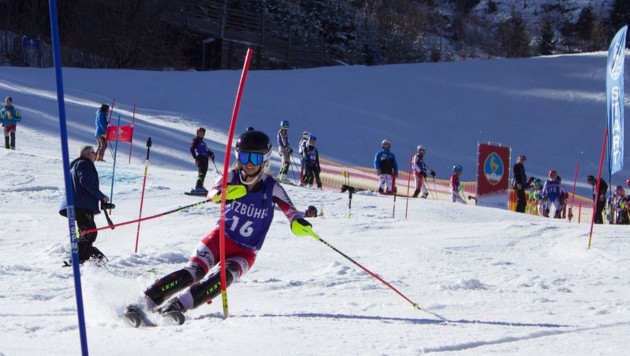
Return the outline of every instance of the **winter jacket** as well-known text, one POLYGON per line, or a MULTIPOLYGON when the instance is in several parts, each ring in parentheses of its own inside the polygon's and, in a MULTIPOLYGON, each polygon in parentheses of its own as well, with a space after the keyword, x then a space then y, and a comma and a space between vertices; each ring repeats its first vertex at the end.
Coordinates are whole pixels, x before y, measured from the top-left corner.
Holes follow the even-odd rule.
POLYGON ((520 184, 524 188, 528 187, 527 181, 527 177, 525 171, 524 165, 521 163, 516 163, 513 167, 514 186, 515 188, 516 184, 520 184))
MULTIPOLYGON (((97 171, 93 162, 88 158, 81 157, 72 161, 70 165, 70 171, 72 183, 74 207, 90 210, 96 214, 100 213, 99 206, 99 202, 106 197, 99 189, 99 179, 97 171)), ((67 206, 66 199, 63 199, 60 208, 60 212, 63 216, 67 206)))
POLYGON ((279 150, 286 150, 290 149, 288 134, 288 130, 284 129, 280 129, 278 132, 277 137, 277 142, 279 150))
POLYGON ((4 107, 0 112, 0 113, 2 120, 2 126, 16 125, 17 123, 21 121, 22 117, 18 110, 12 105, 10 106, 4 106, 4 107))
POLYGON ((319 159, 318 149, 314 146, 312 146, 308 145, 303 151, 302 155, 304 163, 307 165, 311 165, 315 167, 320 171, 321 171, 321 169, 319 159))
POLYGON ((398 169, 395 155, 388 149, 383 149, 376 154, 374 161, 374 167, 378 172, 380 174, 392 174, 398 177, 398 169))
POLYGON ((104 112, 99 109, 96 111, 95 124, 95 137, 104 136, 106 135, 106 131, 108 124, 108 113, 104 112))
POLYGON ((195 160, 202 157, 207 157, 214 161, 214 152, 210 151, 202 137, 195 137, 192 141, 190 150, 191 154, 195 160))

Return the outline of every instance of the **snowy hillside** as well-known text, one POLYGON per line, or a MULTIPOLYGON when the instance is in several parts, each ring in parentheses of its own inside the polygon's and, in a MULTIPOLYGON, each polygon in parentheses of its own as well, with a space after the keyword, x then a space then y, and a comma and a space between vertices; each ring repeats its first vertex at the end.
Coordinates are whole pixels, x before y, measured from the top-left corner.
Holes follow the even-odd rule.
MULTIPOLYGON (((81 267, 89 352, 94 355, 141 355, 158 353, 240 355, 412 355, 435 352, 460 355, 498 354, 623 355, 630 346, 629 269, 627 226, 595 226, 592 249, 588 249, 588 224, 579 224, 436 200, 414 200, 394 199, 366 192, 354 195, 349 211, 347 193, 285 187, 299 209, 315 204, 324 215, 311 220, 315 232, 337 249, 381 277, 426 311, 416 310, 405 299, 329 247, 311 238, 295 238, 279 209, 253 270, 228 290, 230 318, 223 320, 220 300, 188 313, 185 325, 132 329, 117 317, 127 303, 135 301, 152 281, 182 266, 198 242, 217 223, 218 205, 205 204, 141 223, 138 253, 134 253, 138 224, 100 231, 96 244, 110 260, 104 269, 89 265, 81 267)), ((383 138, 389 138, 402 163, 417 144, 428 147, 427 162, 444 178, 454 163, 464 164, 464 180, 473 180, 477 142, 498 142, 512 146, 514 155, 528 154, 528 174, 541 176, 552 167, 569 177, 580 162, 580 182, 597 167, 605 124, 604 53, 581 56, 440 64, 315 69, 300 71, 250 72, 236 131, 252 126, 275 136, 280 120, 289 120, 294 144, 304 129, 316 134, 323 157, 368 167, 383 138)), ((4 184, 0 196, 1 279, 5 288, 1 297, 0 355, 64 355, 81 353, 72 270, 60 266, 70 252, 67 221, 56 213, 64 192, 53 75, 52 70, 0 67, 0 87, 3 96, 11 95, 25 118, 17 132, 17 151, 0 149, 0 176, 4 184)), ((196 173, 187 148, 197 126, 208 127, 207 138, 221 169, 227 128, 240 72, 199 73, 88 70, 64 69, 71 155, 83 144, 92 144, 95 108, 116 98, 115 112, 128 121, 136 103, 136 135, 131 163, 127 163, 128 145, 120 143, 113 200, 117 207, 110 216, 116 224, 138 218, 148 135, 153 141, 146 185, 143 216, 155 215, 199 201, 182 193, 193 185, 196 173)), ((110 193, 113 162, 97 163, 103 192, 110 193)), ((619 183, 630 175, 627 158, 624 171, 614 176, 619 183)), ((102 215, 95 218, 99 226, 107 225, 102 215)))

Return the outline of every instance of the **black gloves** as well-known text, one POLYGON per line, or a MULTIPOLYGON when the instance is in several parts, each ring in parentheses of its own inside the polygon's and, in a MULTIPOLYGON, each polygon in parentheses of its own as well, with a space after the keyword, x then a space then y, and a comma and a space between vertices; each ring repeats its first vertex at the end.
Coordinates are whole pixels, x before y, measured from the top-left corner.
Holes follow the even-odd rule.
POLYGON ((431 169, 430 173, 433 178, 435 177, 436 173, 432 170, 431 169))
POLYGON ((213 162, 215 158, 215 157, 214 153, 211 151, 209 151, 208 156, 213 162))

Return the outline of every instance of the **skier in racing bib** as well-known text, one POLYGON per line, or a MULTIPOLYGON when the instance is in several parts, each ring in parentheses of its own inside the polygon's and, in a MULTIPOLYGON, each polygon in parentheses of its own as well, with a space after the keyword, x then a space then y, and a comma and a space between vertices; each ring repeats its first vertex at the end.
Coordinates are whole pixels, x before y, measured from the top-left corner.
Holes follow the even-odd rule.
MULTIPOLYGON (((246 195, 228 202, 225 211, 225 255, 226 281, 228 286, 250 270, 254 263, 258 252, 262 247, 274 215, 274 204, 278 205, 292 225, 311 226, 304 218, 304 213, 296 209, 283 187, 271 176, 263 172, 271 152, 270 138, 263 132, 252 130, 245 132, 238 137, 235 149, 237 161, 227 176, 227 185, 244 185, 247 191, 246 195)), ((221 292, 220 274, 218 268, 212 268, 219 264, 219 246, 220 232, 218 222, 216 227, 200 241, 192 255, 183 267, 157 280, 144 291, 143 303, 147 310, 163 313, 184 312, 209 302, 221 292)), ((222 178, 219 178, 207 197, 214 197, 221 194, 222 178)), ((132 304, 128 306, 125 313, 142 313, 141 306, 132 304)))
POLYGON ((554 218, 562 218, 561 213, 563 209, 565 202, 564 197, 566 192, 563 187, 560 181, 556 170, 550 170, 548 174, 549 179, 544 184, 542 191, 543 196, 543 200, 545 204, 543 215, 545 217, 549 217, 550 209, 551 205, 555 206, 554 207, 554 218))

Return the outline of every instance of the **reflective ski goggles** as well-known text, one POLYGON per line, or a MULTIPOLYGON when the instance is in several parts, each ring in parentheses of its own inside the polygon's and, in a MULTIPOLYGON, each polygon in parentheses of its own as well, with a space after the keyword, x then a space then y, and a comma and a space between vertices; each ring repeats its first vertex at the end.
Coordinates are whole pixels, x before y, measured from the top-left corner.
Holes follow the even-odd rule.
POLYGON ((258 152, 238 152, 238 160, 240 164, 245 165, 249 162, 250 162, 255 166, 257 166, 263 163, 265 154, 258 152))

